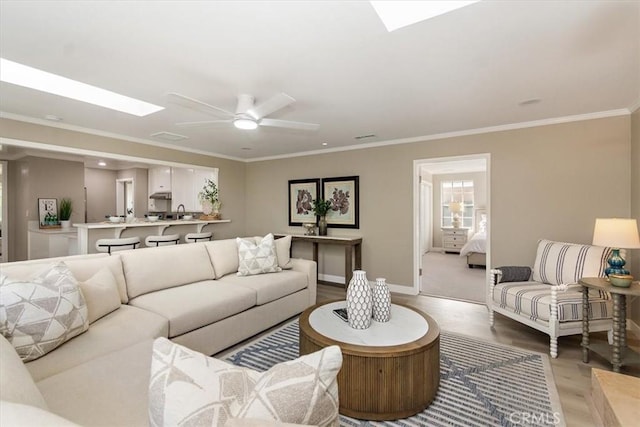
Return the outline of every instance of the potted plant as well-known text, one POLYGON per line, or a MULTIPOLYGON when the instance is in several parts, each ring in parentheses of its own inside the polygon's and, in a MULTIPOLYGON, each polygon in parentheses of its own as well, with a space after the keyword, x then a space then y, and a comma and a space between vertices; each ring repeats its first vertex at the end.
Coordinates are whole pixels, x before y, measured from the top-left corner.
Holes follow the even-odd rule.
POLYGON ((212 179, 205 179, 205 184, 202 189, 198 194, 199 201, 200 201, 203 207, 203 212, 207 215, 213 214, 214 219, 220 219, 220 215, 219 211, 221 206, 218 189, 216 184, 212 179))
POLYGON ((327 236, 327 228, 326 215, 332 207, 332 203, 330 200, 316 199, 312 201, 312 208, 314 213, 319 217, 318 224, 318 231, 320 236, 327 236))
POLYGON ((62 198, 60 203, 59 212, 59 217, 62 228, 70 228, 71 223, 70 221, 70 217, 72 213, 73 209, 72 200, 69 198, 62 198))

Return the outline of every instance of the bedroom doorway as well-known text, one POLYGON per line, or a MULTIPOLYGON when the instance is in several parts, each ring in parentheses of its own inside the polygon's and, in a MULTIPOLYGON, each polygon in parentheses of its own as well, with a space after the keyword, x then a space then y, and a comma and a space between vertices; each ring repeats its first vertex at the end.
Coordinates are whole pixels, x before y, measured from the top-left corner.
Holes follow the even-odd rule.
POLYGON ((490 154, 472 155, 414 160, 414 293, 479 303, 485 303, 486 287, 489 277, 485 266, 490 264, 489 236, 490 232, 490 154))

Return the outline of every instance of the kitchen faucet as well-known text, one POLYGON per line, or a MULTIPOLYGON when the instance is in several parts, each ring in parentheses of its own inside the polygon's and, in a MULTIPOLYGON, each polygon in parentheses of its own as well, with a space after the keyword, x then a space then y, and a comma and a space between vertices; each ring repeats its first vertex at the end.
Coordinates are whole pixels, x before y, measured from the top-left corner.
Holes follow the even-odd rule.
POLYGON ((177 217, 177 219, 179 219, 181 218, 179 214, 180 212, 180 207, 181 209, 182 207, 183 217, 186 213, 184 204, 179 204, 176 211, 177 217))

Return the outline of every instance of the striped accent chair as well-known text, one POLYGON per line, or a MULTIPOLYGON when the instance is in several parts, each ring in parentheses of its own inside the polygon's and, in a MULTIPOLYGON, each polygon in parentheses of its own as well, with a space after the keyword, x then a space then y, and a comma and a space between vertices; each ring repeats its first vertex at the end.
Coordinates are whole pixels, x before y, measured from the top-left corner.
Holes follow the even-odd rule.
MULTIPOLYGON (((502 279, 512 274, 505 274, 500 268, 492 269, 487 302, 488 302, 490 325, 494 325, 494 312, 499 313, 548 334, 550 338, 550 356, 556 359, 558 352, 558 336, 582 334, 582 288, 577 282, 583 277, 604 277, 604 271, 612 248, 539 240, 535 261, 530 279, 525 281, 507 281, 502 279)), ((589 297, 590 331, 610 331, 612 327, 612 306, 610 294, 603 292, 591 292, 589 297)), ((506 273, 508 269, 514 267, 503 267, 506 273)))

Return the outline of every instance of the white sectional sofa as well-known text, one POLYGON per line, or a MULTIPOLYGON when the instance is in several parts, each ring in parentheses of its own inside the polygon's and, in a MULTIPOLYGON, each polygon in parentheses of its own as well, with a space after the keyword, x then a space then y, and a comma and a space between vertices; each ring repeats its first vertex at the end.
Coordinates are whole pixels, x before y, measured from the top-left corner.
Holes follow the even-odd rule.
POLYGON ((313 261, 289 258, 290 237, 276 240, 278 264, 285 269, 279 272, 238 277, 238 251, 235 239, 123 251, 111 255, 99 254, 0 264, 0 273, 11 278, 24 279, 62 260, 80 283, 88 281, 102 271, 109 270, 117 288, 117 295, 109 308, 106 294, 83 292, 88 307, 90 324, 88 330, 35 360, 23 363, 11 344, 0 335, 0 425, 63 425, 67 422, 82 425, 125 426, 148 425, 148 388, 153 339, 164 337, 197 351, 211 355, 242 341, 301 312, 316 302, 316 265, 313 261))

